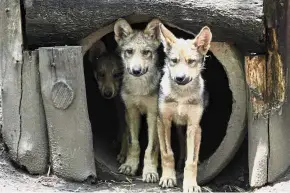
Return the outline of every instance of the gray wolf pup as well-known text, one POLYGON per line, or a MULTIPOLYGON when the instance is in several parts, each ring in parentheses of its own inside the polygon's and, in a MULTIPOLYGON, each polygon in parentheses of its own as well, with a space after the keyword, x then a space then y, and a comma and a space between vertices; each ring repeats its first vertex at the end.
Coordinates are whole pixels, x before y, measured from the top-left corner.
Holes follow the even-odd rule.
POLYGON ((135 175, 138 168, 139 163, 140 147, 138 138, 139 136, 141 114, 147 115, 148 135, 148 144, 145 152, 144 161, 144 165, 142 173, 143 182, 157 182, 159 178, 157 171, 159 150, 157 128, 156 128, 158 92, 160 77, 160 73, 157 67, 158 55, 157 50, 160 45, 159 30, 159 20, 155 19, 148 23, 144 31, 133 30, 129 23, 124 19, 120 19, 115 22, 114 29, 115 37, 124 68, 124 72, 121 90, 121 96, 124 102, 126 109, 126 118, 127 124, 130 134, 130 142, 126 162, 120 166, 119 171, 121 173, 129 175, 135 175))
POLYGON ((126 125, 124 113, 124 106, 121 99, 120 95, 120 90, 123 73, 123 67, 121 62, 121 58, 114 52, 108 52, 104 43, 100 40, 95 43, 89 51, 89 59, 93 66, 94 72, 94 76, 98 86, 100 92, 103 98, 108 99, 112 99, 116 107, 119 122, 118 135, 122 138, 117 140, 121 142, 121 148, 120 152, 117 156, 117 161, 122 164, 126 158, 128 142, 127 135, 128 137, 128 132, 126 129, 126 125))
POLYGON ((206 26, 202 28, 198 35, 193 39, 184 40, 176 38, 172 32, 167 29, 164 25, 160 24, 160 35, 166 57, 165 58, 164 74, 161 80, 159 93, 157 125, 162 161, 162 176, 159 184, 163 187, 172 187, 176 185, 175 162, 170 140, 172 122, 178 125, 186 125, 186 160, 184 169, 183 192, 200 192, 201 190, 197 183, 197 167, 198 163, 201 138, 201 133, 200 122, 205 106, 204 80, 201 76, 201 72, 204 68, 205 55, 209 49, 212 36, 210 29, 206 26))

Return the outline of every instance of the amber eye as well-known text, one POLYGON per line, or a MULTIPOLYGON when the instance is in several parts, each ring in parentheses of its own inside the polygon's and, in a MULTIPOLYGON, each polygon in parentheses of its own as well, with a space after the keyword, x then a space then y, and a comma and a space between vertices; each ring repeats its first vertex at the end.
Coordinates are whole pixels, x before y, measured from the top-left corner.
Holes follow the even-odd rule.
POLYGON ((187 62, 188 64, 192 64, 196 62, 196 60, 192 59, 188 59, 187 62))
POLYGON ((177 58, 173 58, 170 60, 174 63, 177 63, 178 59, 177 61, 177 58))
POLYGON ((126 49, 125 52, 127 55, 131 55, 133 53, 133 49, 129 48, 131 49, 126 49))
POLYGON ((143 50, 142 54, 145 56, 150 56, 152 52, 149 50, 143 50))

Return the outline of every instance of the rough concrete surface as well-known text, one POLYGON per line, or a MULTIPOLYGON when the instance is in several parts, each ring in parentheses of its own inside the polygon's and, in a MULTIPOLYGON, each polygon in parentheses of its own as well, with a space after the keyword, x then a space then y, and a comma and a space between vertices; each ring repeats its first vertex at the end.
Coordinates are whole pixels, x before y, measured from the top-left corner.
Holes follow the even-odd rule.
POLYGON ((199 168, 199 172, 198 181, 202 182, 212 178, 228 164, 239 148, 243 140, 245 135, 246 105, 246 94, 244 77, 242 67, 243 63, 243 59, 239 51, 235 47, 230 45, 226 43, 216 43, 211 44, 210 50, 223 66, 228 78, 229 84, 230 89, 232 93, 232 111, 228 122, 226 134, 221 143, 216 150, 206 161, 202 162, 199 168))

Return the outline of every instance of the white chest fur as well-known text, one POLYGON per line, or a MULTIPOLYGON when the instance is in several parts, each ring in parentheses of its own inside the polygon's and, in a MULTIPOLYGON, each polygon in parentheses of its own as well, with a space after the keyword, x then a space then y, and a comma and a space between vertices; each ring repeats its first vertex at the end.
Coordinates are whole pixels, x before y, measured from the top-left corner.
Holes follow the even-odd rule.
POLYGON ((164 113, 171 114, 173 122, 179 125, 186 125, 188 122, 188 117, 195 114, 200 112, 194 112, 199 111, 202 109, 202 106, 204 83, 203 79, 200 77, 197 85, 193 82, 188 85, 182 86, 174 85, 169 81, 172 81, 169 76, 164 75, 161 81, 161 91, 159 97, 159 111, 164 113))

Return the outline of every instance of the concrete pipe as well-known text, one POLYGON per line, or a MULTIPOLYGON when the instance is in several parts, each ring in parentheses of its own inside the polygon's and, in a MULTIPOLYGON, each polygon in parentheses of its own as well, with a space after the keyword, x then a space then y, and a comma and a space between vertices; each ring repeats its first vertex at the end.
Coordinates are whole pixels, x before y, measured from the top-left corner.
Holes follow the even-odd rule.
MULTIPOLYGON (((209 105, 205 111, 201 123, 202 131, 202 140, 200 156, 200 163, 198 173, 198 182, 203 183, 208 182, 216 176, 231 160, 235 154, 244 138, 245 131, 246 109, 246 97, 245 82, 243 68, 244 59, 239 52, 234 46, 227 43, 222 43, 213 42, 206 63, 206 68, 203 73, 206 85, 210 95, 209 105)), ((118 145, 112 145, 117 138, 117 120, 116 111, 113 103, 102 98, 99 93, 96 84, 93 79, 92 70, 90 65, 85 65, 85 70, 89 113, 93 129, 95 144, 95 154, 98 176, 102 179, 109 179, 120 180, 125 179, 125 176, 118 174, 118 164, 116 160, 118 149, 118 145)), ((113 49, 117 46, 113 38, 112 25, 105 28, 98 30, 99 37, 97 39, 101 39, 109 45, 109 48, 113 49)), ((141 149, 141 155, 144 151, 147 142, 146 137, 146 122, 144 119, 140 133, 141 149)), ((169 27, 177 36, 185 38, 193 38, 193 35, 173 27, 169 27)), ((177 140, 173 136, 172 140, 173 146, 176 156, 178 156, 177 140)), ((145 26, 145 22, 133 25, 136 28, 141 28, 145 26)), ((141 156, 139 170, 142 164, 143 156, 141 156)), ((139 23, 135 20, 133 23, 139 23)))

